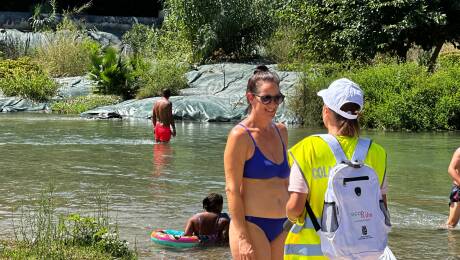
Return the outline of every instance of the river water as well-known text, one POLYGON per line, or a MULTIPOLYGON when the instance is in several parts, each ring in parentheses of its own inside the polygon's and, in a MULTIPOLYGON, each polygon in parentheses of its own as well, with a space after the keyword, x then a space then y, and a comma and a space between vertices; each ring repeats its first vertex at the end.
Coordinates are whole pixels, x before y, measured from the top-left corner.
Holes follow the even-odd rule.
MULTIPOLYGON (((108 193, 110 215, 118 224, 121 236, 137 248, 142 259, 230 259, 229 248, 173 250, 155 246, 149 239, 150 231, 159 228, 182 229, 188 217, 201 210, 201 200, 209 191, 224 194, 223 152, 227 134, 234 124, 177 122, 177 137, 169 144, 154 144, 150 123, 146 120, 85 120, 74 116, 22 113, 0 114, 0 237, 5 238, 12 235, 12 211, 23 203, 27 204, 30 198, 37 197, 50 183, 54 183, 60 211, 69 213, 90 212, 98 193, 108 193)), ((389 205, 393 227, 389 241, 390 246, 398 259, 460 259, 460 230, 447 231, 439 228, 448 216, 448 197, 451 185, 447 172, 447 167, 454 149, 460 145, 460 132, 418 133, 368 131, 364 133, 386 148, 388 155, 389 205)), ((289 128, 289 147, 308 135, 321 132, 320 129, 289 128)))

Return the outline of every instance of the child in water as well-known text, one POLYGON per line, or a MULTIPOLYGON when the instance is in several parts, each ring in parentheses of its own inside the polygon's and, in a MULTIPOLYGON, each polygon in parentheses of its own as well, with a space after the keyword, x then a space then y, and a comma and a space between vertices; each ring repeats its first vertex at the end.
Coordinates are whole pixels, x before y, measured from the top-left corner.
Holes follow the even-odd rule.
POLYGON ((219 194, 215 193, 211 193, 203 199, 203 207, 206 211, 193 215, 188 221, 185 229, 184 236, 190 236, 195 235, 199 237, 203 244, 224 244, 228 243, 228 234, 230 219, 226 213, 221 213, 223 206, 223 197, 219 194))

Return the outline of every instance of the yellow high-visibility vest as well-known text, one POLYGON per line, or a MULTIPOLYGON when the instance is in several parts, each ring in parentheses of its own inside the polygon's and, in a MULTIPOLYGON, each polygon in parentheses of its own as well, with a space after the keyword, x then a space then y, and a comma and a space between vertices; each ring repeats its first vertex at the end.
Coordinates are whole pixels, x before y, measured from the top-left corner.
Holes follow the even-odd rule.
MULTIPOLYGON (((321 223, 321 218, 324 202, 324 197, 328 183, 329 171, 335 166, 336 162, 334 155, 326 142, 317 136, 309 136, 292 147, 289 151, 289 162, 291 167, 295 159, 307 182, 309 197, 309 203, 319 223, 321 223)), ((284 260, 305 259, 312 260, 329 259, 323 255, 321 249, 320 238, 316 232, 310 219, 307 215, 304 208, 304 212, 297 223, 292 227, 285 241, 284 260)), ((373 142, 370 147, 366 158, 365 163, 375 170, 378 176, 380 185, 382 185, 384 179, 386 168, 386 152, 381 146, 373 142)), ((358 141, 358 137, 336 136, 344 152, 349 160, 352 156, 358 141)))

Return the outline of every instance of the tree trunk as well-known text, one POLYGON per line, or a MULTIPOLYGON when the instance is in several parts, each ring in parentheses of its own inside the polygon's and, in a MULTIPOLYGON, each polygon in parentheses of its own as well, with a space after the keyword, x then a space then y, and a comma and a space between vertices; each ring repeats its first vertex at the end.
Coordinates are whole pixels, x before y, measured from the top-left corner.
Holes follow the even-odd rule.
POLYGON ((396 54, 398 57, 398 64, 399 62, 403 63, 406 62, 407 56, 407 52, 409 48, 408 48, 404 42, 403 42, 398 46, 397 46, 396 50, 396 54))
POLYGON ((429 73, 433 73, 435 70, 435 69, 437 58, 444 43, 444 41, 441 41, 436 44, 433 54, 432 52, 432 54, 428 64, 428 71, 429 73))

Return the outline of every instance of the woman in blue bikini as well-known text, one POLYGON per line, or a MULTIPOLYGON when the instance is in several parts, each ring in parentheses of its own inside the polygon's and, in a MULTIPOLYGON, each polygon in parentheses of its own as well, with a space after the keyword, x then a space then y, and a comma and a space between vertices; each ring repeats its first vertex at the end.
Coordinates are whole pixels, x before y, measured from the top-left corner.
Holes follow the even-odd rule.
POLYGON ((285 207, 289 196, 287 188, 288 184, 289 168, 286 156, 287 130, 283 124, 274 124, 273 119, 278 107, 283 102, 284 98, 280 91, 278 76, 265 66, 258 66, 248 82, 246 96, 249 103, 249 116, 233 128, 228 137, 224 155, 224 164, 226 180, 226 189, 229 211, 232 218, 230 225, 230 246, 233 259, 283 259, 284 241, 287 233, 283 231, 283 224, 286 220, 285 207))

